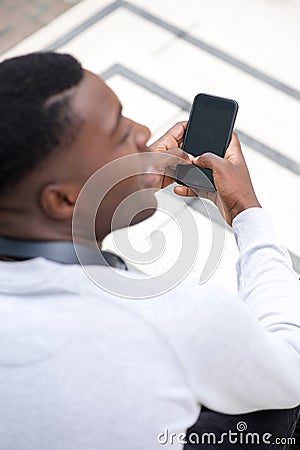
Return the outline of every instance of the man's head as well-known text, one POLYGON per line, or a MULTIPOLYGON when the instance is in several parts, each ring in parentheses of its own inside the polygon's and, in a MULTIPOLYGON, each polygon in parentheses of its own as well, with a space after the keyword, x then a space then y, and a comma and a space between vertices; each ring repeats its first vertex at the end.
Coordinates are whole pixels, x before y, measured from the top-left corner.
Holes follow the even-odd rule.
MULTIPOLYGON (((127 155, 138 154, 147 150, 146 143, 149 138, 149 129, 122 116, 120 101, 105 83, 95 75, 83 69, 75 59, 68 55, 49 53, 36 53, 5 61, 0 64, 0 234, 17 238, 38 239, 71 239, 71 227, 73 211, 76 200, 85 182, 100 168, 112 161, 127 155)), ((148 186, 142 176, 133 176, 116 185, 107 195, 99 208, 96 223, 96 233, 98 240, 102 240, 106 234, 110 232, 110 223, 116 208, 127 196, 148 186)), ((138 216, 135 221, 140 221, 152 214, 156 204, 153 193, 147 193, 140 201, 139 209, 148 208, 148 210, 138 216)), ((124 216, 119 222, 119 226, 128 226, 128 219, 124 216)))

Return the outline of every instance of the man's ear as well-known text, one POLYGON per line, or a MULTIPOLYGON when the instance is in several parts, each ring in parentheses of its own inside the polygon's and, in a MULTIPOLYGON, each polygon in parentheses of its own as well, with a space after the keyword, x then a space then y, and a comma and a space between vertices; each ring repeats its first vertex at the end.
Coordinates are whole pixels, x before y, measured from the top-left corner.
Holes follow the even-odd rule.
POLYGON ((72 218, 75 203, 77 199, 78 193, 74 185, 62 184, 51 183, 44 186, 40 192, 39 199, 39 203, 44 213, 50 218, 56 220, 67 220, 72 218))

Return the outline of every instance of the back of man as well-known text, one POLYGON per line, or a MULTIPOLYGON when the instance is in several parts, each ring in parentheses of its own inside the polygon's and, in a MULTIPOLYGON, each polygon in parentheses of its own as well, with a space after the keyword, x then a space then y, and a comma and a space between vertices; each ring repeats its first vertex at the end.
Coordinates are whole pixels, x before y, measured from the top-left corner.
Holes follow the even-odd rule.
MULTIPOLYGON (((68 55, 41 53, 13 59, 0 64, 0 232, 1 242, 12 242, 16 251, 11 252, 7 246, 0 247, 0 448, 4 450, 53 450, 88 450, 129 448, 133 450, 184 447, 184 432, 198 419, 202 406, 227 414, 240 414, 258 410, 292 408, 300 403, 300 327, 299 284, 288 254, 278 241, 268 217, 257 200, 237 136, 233 137, 224 159, 208 153, 196 159, 180 150, 186 123, 176 124, 154 147, 148 148, 149 129, 123 116, 119 99, 96 75, 82 69, 78 62, 68 55), (202 286, 185 283, 170 290, 133 273, 85 262, 91 268, 81 267, 78 259, 62 263, 55 251, 62 244, 74 250, 72 242, 98 254, 104 238, 110 231, 140 222, 152 215, 156 208, 155 191, 164 185, 173 169, 170 163, 172 153, 176 160, 212 169, 217 190, 212 194, 197 192, 215 202, 226 221, 233 228, 240 254, 237 266, 239 297, 233 297, 209 282, 202 286), (155 151, 163 154, 164 167, 149 167, 148 153, 155 156, 155 151), (136 294, 141 282, 152 288, 142 296, 136 294), (89 180, 97 180, 92 195, 85 195, 89 180), (31 250, 46 245, 53 254, 31 250), (124 291, 119 287, 124 276, 129 280, 124 291), (74 215, 79 219, 74 237, 74 215), (115 290, 106 289, 108 279, 115 290), (106 185, 114 176, 115 185, 106 185)), ((177 186, 174 191, 180 195, 195 195, 186 186, 177 186)))
MULTIPOLYGON (((21 262, 1 262, 0 281, 1 290, 0 305, 2 339, 0 365, 0 448, 37 449, 49 450, 54 448, 95 450, 101 448, 116 450, 124 445, 133 449, 182 448, 187 429, 195 423, 201 410, 201 403, 213 409, 228 413, 240 413, 263 407, 289 407, 293 401, 285 386, 276 386, 286 373, 287 383, 294 383, 289 367, 273 375, 268 386, 262 376, 267 372, 272 373, 273 359, 280 350, 267 345, 264 336, 257 335, 258 331, 244 304, 210 283, 203 286, 185 284, 157 298, 145 300, 122 299, 103 291, 89 279, 79 265, 64 265, 37 258, 21 262), (270 364, 260 361, 265 351, 271 351, 270 364), (252 359, 250 363, 243 359, 243 354, 252 359), (257 377, 255 385, 250 385, 252 377, 257 377), (232 323, 238 316, 240 323, 232 323), (260 353, 260 345, 267 346, 260 353), (251 342, 256 335, 257 342, 251 342)), ((94 267, 99 279, 107 277, 111 269, 106 267, 94 267)), ((296 393, 293 387, 291 397, 296 393)))
MULTIPOLYGON (((41 259, 36 259, 27 262, 1 263, 0 279, 1 293, 0 300, 1 332, 0 381, 0 449, 13 449, 83 449, 87 450, 128 448, 135 449, 152 449, 162 447, 156 438, 167 429, 178 434, 195 422, 199 414, 200 407, 187 381, 180 357, 161 329, 159 315, 170 320, 178 316, 171 310, 179 306, 175 296, 171 294, 164 299, 143 302, 142 309, 126 301, 107 294, 93 285, 78 266, 64 266, 41 259)), ((104 278, 108 268, 97 268, 104 278)), ((178 442, 170 448, 182 448, 178 442)), ((199 328, 203 325, 199 316, 199 328)), ((185 295, 183 290, 176 295, 185 295)), ((186 308, 190 305, 187 299, 186 308)))

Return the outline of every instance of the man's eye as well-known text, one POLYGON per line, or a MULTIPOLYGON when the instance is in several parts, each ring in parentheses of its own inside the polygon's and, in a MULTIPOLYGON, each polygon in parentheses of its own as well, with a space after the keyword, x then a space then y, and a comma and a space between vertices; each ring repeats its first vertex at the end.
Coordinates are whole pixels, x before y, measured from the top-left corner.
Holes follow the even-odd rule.
POLYGON ((132 128, 133 127, 129 126, 124 135, 119 143, 119 145, 125 142, 130 135, 131 133, 132 128))

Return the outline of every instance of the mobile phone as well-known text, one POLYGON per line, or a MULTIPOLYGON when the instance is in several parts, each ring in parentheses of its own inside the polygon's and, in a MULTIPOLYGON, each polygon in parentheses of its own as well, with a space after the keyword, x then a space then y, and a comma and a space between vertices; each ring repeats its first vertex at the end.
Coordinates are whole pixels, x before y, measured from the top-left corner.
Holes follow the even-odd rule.
MULTIPOLYGON (((201 93, 194 98, 182 149, 194 156, 199 156, 204 153, 211 152, 223 158, 230 141, 238 109, 238 103, 234 100, 226 98, 218 97, 201 93)), ((176 169, 176 181, 180 184, 192 187, 215 191, 215 186, 213 178, 213 174, 210 169, 200 168, 194 165, 183 165, 179 164, 176 169)))

